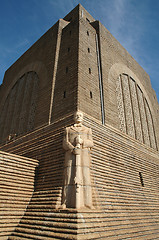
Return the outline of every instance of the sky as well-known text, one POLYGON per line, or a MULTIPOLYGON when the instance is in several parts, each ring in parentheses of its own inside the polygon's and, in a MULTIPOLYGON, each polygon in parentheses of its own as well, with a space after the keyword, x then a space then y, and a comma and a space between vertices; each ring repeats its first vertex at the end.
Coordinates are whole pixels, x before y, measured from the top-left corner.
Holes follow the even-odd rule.
POLYGON ((59 18, 63 18, 68 13, 79 3, 97 20, 99 20, 112 34, 126 49, 144 69, 149 74, 153 89, 155 89, 159 103, 159 21, 159 0, 80 0, 82 1, 76 0, 0 0, 0 84, 2 83, 5 71, 36 41, 51 27, 57 22, 59 18))

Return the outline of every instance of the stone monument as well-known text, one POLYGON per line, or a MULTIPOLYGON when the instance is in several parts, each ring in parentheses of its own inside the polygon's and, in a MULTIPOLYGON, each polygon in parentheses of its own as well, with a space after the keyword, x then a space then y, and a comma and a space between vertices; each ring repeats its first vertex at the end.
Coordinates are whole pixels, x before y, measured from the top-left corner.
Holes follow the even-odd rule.
POLYGON ((84 207, 93 208, 92 199, 92 191, 91 182, 90 167, 91 163, 90 154, 90 150, 93 146, 92 132, 90 128, 84 127, 82 123, 83 121, 83 112, 77 111, 74 116, 75 124, 70 127, 67 127, 65 131, 65 136, 63 142, 63 147, 66 151, 65 155, 64 172, 64 184, 62 200, 62 208, 75 208, 79 209, 84 207))
POLYGON ((62 19, 60 19, 11 66, 5 73, 3 82, 0 88, 0 210, 0 240, 12 240, 34 239, 44 240, 53 239, 82 240, 95 239, 112 240, 135 239, 146 240, 159 239, 159 105, 148 74, 100 22, 96 20, 79 4, 62 19))

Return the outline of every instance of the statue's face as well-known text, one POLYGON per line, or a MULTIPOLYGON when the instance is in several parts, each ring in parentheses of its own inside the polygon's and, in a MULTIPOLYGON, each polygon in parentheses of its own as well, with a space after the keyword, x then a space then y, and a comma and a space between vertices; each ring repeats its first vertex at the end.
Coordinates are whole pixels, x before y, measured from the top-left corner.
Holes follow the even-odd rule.
POLYGON ((75 113, 74 117, 75 123, 82 123, 83 121, 83 113, 78 111, 78 112, 75 113))

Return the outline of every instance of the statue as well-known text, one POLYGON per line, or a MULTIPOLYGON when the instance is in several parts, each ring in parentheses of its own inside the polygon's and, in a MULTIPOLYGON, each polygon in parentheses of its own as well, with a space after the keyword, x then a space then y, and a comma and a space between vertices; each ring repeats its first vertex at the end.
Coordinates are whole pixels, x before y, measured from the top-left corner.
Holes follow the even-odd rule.
POLYGON ((83 112, 77 111, 74 116, 75 124, 65 129, 65 135, 63 141, 63 147, 65 151, 64 176, 64 182, 62 200, 62 204, 61 208, 65 209, 66 208, 93 208, 92 197, 91 177, 90 172, 90 166, 91 162, 90 155, 90 150, 93 146, 92 132, 90 128, 83 126, 83 112))

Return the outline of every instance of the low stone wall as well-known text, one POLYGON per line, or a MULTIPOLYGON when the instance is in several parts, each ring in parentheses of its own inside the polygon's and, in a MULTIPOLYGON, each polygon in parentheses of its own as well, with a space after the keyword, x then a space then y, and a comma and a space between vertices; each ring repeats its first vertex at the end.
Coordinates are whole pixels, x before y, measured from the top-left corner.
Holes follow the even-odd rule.
POLYGON ((0 224, 0 239, 4 240, 9 238, 7 237, 12 233, 22 217, 24 215, 26 208, 30 201, 34 190, 34 185, 35 169, 38 164, 38 161, 24 157, 7 153, 0 151, 0 224))
POLYGON ((159 223, 158 219, 159 213, 159 205, 158 201, 159 197, 159 193, 158 189, 159 157, 158 151, 154 150, 123 133, 109 126, 104 126, 89 116, 85 116, 85 125, 91 127, 93 134, 94 146, 91 153, 92 161, 91 173, 92 175, 92 183, 94 190, 93 201, 98 203, 93 210, 81 209, 68 209, 64 210, 57 208, 60 204, 61 196, 63 173, 64 152, 62 148, 62 142, 64 131, 64 126, 72 124, 72 116, 38 130, 29 135, 3 146, 3 150, 12 152, 33 158, 37 158, 39 161, 38 173, 36 178, 35 191, 26 211, 14 233, 9 239, 46 239, 50 238, 57 239, 111 239, 115 240, 124 239, 151 239, 159 237, 159 223))

